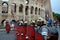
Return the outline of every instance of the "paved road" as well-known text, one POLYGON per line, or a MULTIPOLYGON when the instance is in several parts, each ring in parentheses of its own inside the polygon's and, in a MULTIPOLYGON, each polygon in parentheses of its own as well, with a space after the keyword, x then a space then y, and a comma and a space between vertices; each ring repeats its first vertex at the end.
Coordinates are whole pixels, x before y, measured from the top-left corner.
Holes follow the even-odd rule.
POLYGON ((8 35, 5 31, 0 31, 0 40, 16 40, 14 35, 12 30, 8 35))
MULTIPOLYGON (((8 34, 4 31, 0 31, 0 40, 16 40, 15 35, 14 37, 14 32, 12 31, 11 30, 9 34, 8 34)), ((58 40, 60 40, 60 28, 58 28, 59 33, 59 37, 58 40)))
POLYGON ((59 37, 58 40, 60 40, 60 28, 58 28, 59 37))

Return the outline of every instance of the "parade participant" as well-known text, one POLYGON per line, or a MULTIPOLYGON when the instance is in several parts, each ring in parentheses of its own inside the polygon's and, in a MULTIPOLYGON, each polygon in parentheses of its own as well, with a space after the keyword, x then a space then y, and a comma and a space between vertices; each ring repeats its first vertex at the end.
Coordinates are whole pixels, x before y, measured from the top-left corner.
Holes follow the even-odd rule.
POLYGON ((34 40, 44 40, 44 39, 41 34, 37 33, 35 33, 35 37, 36 39, 34 40))
POLYGON ((23 26, 17 27, 15 31, 14 32, 15 35, 17 40, 43 40, 43 39, 42 35, 34 31, 34 28, 31 26, 27 25, 27 21, 25 21, 23 26))
POLYGON ((6 27, 5 25, 6 31, 8 34, 10 31, 10 27, 9 22, 6 22, 6 27))
POLYGON ((37 20, 37 26, 40 26, 41 28, 41 20, 37 20))
POLYGON ((32 27, 35 27, 35 21, 32 21, 31 24, 32 27))
POLYGON ((42 22, 40 18, 38 21, 37 19, 37 26, 38 30, 39 30, 42 24, 42 22))
POLYGON ((19 21, 20 24, 18 25, 23 26, 23 21, 19 21))
MULTIPOLYGON (((27 21, 25 21, 23 26, 21 26, 15 29, 18 29, 16 31, 18 31, 16 35, 17 40, 34 40, 34 29, 31 27, 27 25, 27 21)), ((16 33, 17 32, 15 32, 15 33, 16 33)))
POLYGON ((6 19, 6 24, 5 29, 6 27, 6 32, 9 33, 10 32, 10 28, 9 19, 6 19))
POLYGON ((39 28, 40 27, 36 25, 38 24, 34 21, 32 21, 31 24, 32 27, 34 28, 35 32, 38 32, 39 28))
POLYGON ((24 25, 27 26, 28 24, 27 20, 26 22, 25 20, 24 25))

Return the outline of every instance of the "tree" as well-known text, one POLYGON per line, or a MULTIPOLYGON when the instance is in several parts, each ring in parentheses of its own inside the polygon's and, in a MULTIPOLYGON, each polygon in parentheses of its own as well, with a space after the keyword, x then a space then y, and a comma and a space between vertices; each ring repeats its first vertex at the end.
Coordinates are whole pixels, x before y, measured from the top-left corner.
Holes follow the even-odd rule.
POLYGON ((53 14, 54 20, 58 19, 56 20, 60 21, 60 14, 53 12, 53 14))

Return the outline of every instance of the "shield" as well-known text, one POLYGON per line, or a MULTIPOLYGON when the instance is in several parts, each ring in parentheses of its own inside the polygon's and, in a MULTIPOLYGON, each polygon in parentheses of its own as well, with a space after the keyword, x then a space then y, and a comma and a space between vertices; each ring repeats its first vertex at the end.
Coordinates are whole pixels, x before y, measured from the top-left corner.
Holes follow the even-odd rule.
POLYGON ((44 39, 41 34, 37 33, 35 33, 35 39, 38 40, 43 40, 44 39))
POLYGON ((35 36, 36 34, 36 39, 38 40, 42 40, 42 35, 40 38, 40 35, 36 33, 35 35, 34 28, 30 26, 18 26, 20 27, 15 27, 15 29, 14 33, 17 39, 18 40, 35 40, 35 36))

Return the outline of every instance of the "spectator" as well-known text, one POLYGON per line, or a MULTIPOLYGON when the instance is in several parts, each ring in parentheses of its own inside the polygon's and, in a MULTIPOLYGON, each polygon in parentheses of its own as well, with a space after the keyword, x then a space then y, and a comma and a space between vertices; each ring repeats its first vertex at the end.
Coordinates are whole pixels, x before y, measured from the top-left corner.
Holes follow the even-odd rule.
POLYGON ((54 20, 54 25, 57 29, 58 24, 58 20, 54 20))
POLYGON ((52 27, 52 21, 49 17, 48 22, 48 27, 52 27))

